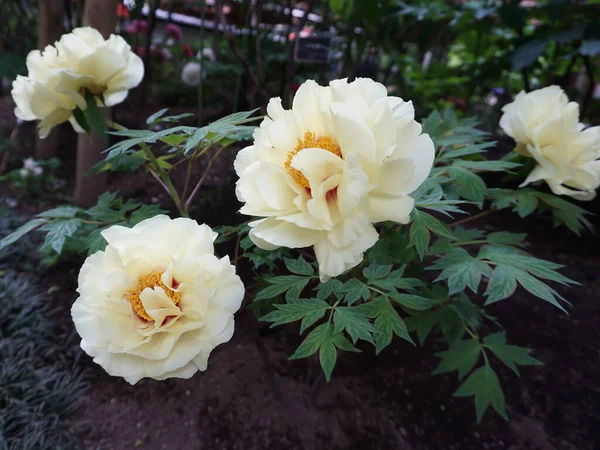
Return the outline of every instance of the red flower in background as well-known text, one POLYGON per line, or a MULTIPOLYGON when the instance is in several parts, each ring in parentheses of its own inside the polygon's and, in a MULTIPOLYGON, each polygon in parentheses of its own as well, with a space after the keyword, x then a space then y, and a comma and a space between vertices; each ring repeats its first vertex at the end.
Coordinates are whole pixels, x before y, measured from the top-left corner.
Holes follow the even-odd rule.
POLYGON ((131 34, 146 34, 148 29, 148 23, 144 20, 139 20, 137 19, 133 21, 126 27, 125 31, 131 34))
POLYGON ((117 6, 117 16, 121 18, 129 18, 129 10, 121 3, 120 2, 117 6))
POLYGON ((192 57, 194 53, 190 45, 188 44, 184 44, 183 47, 183 56, 186 58, 192 57))
POLYGON ((182 32, 181 28, 177 25, 172 23, 168 23, 165 28, 165 32, 168 37, 172 37, 176 41, 180 41, 182 37, 182 32))

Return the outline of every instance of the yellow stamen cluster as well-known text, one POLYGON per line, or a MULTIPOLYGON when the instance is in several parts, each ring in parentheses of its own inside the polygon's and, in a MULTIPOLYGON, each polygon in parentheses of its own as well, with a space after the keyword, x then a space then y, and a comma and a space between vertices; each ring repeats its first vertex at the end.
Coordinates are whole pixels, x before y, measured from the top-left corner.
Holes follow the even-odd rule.
POLYGON ((178 304, 181 298, 181 293, 173 290, 162 282, 161 276, 165 272, 161 271, 157 271, 147 275, 139 276, 137 285, 135 290, 126 294, 125 298, 131 305, 134 312, 141 318, 148 321, 153 321, 146 311, 140 298, 140 294, 147 288, 151 288, 160 287, 176 306, 178 304))
POLYGON ((298 139, 296 147, 289 153, 286 161, 284 164, 285 168, 295 181, 306 189, 310 189, 309 181, 306 178, 300 171, 292 167, 291 164, 293 157, 300 151, 307 148, 320 148, 328 151, 342 158, 342 154, 339 146, 335 140, 328 136, 316 137, 315 133, 310 132, 306 132, 304 136, 304 140, 298 139))

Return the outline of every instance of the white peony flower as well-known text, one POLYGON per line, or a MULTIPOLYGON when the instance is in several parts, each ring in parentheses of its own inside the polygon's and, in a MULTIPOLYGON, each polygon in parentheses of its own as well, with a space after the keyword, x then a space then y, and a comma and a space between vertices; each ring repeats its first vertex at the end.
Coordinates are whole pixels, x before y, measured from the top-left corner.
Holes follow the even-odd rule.
POLYGON ((121 36, 112 35, 106 41, 97 30, 89 27, 82 27, 62 36, 55 46, 47 46, 44 51, 34 50, 27 57, 28 77, 18 76, 13 83, 12 95, 16 104, 15 115, 22 120, 40 120, 39 129, 40 138, 46 137, 52 127, 69 120, 78 132, 82 131, 74 119, 72 113, 75 108, 86 109, 85 93, 89 92, 97 96, 102 95, 106 106, 111 106, 121 102, 127 97, 128 91, 140 83, 144 73, 143 63, 121 36))
POLYGON ((556 195, 567 195, 580 200, 592 200, 595 196, 595 191, 600 184, 600 127, 593 127, 583 130, 583 124, 579 123, 579 108, 576 102, 569 102, 565 93, 557 86, 551 86, 528 93, 520 92, 513 102, 503 107, 504 114, 499 122, 503 130, 517 142, 515 152, 536 159, 537 165, 521 185, 521 187, 543 179, 556 195))
POLYGON ((558 125, 551 132, 554 136, 554 142, 542 146, 536 143, 527 146, 528 153, 536 160, 537 164, 521 186, 541 180, 545 181, 553 192, 558 195, 567 195, 579 200, 592 200, 596 195, 595 191, 600 185, 600 126, 592 127, 583 131, 569 130, 567 124, 558 125))
POLYGON ((522 91, 516 96, 513 102, 507 104, 502 108, 503 114, 500 120, 500 126, 508 136, 512 137, 517 143, 516 152, 531 157, 526 146, 536 143, 541 146, 552 143, 555 135, 552 131, 557 127, 564 128, 568 130, 581 130, 582 126, 579 123, 579 107, 577 103, 568 101, 568 98, 559 86, 551 86, 527 93, 522 91))
POLYGON ((201 76, 203 76, 200 63, 196 62, 189 62, 183 67, 181 76, 182 82, 188 86, 193 87, 199 86, 200 82, 201 76))
POLYGON ((216 234, 207 226, 185 218, 171 219, 163 214, 141 222, 132 228, 113 226, 103 231, 102 235, 108 243, 105 251, 100 251, 87 258, 79 274, 78 298, 72 308, 72 316, 77 330, 82 339, 80 347, 111 375, 123 377, 132 384, 146 377, 160 380, 173 377, 188 378, 198 371, 206 370, 210 353, 218 345, 230 340, 234 332, 234 314, 240 307, 245 288, 226 255, 219 260, 214 254, 213 244, 216 234))
POLYGON ((434 157, 434 145, 429 136, 421 133, 421 125, 415 121, 413 104, 396 97, 388 97, 385 86, 369 79, 358 79, 350 84, 345 80, 333 80, 328 87, 322 87, 313 81, 307 81, 297 91, 291 110, 284 110, 278 97, 270 100, 267 109, 268 116, 254 134, 254 145, 240 151, 234 164, 239 178, 236 189, 239 200, 244 203, 241 213, 263 218, 251 223, 250 238, 262 249, 274 249, 280 246, 294 248, 314 246, 322 281, 338 275, 362 262, 364 252, 375 244, 379 235, 371 223, 388 220, 407 224, 415 201, 408 195, 421 185, 431 170, 434 157))

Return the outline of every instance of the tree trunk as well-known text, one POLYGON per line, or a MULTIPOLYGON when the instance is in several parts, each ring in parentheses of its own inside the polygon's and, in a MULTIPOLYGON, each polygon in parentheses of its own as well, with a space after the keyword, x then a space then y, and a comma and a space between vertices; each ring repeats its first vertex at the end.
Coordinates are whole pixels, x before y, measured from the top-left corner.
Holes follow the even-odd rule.
MULTIPOLYGON (((98 197, 106 190, 107 176, 106 172, 86 176, 87 171, 99 161, 103 159, 102 151, 107 147, 103 138, 94 134, 91 138, 82 133, 78 137, 75 192, 73 199, 76 204, 83 206, 90 206, 96 203, 98 197)), ((86 0, 83 20, 84 24, 95 28, 107 39, 114 31, 117 21, 116 11, 118 0, 86 0)), ((111 111, 107 108, 103 111, 106 117, 110 117, 111 111)))
MULTIPOLYGON (((64 31, 63 25, 64 21, 64 0, 39 0, 39 22, 38 49, 43 50, 47 45, 51 45, 60 38, 64 31)), ((36 142, 35 153, 36 159, 47 159, 57 155, 60 139, 62 125, 54 128, 48 136, 44 139, 36 138, 36 142)))

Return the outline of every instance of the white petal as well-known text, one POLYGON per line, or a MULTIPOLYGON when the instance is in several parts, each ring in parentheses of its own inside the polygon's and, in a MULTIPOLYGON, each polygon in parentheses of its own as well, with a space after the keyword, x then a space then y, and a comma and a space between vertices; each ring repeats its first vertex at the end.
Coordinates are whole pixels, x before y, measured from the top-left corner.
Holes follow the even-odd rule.
POLYGON ((331 232, 324 238, 315 243, 315 254, 319 263, 320 278, 323 281, 331 277, 335 277, 352 268, 359 264, 363 258, 363 253, 377 242, 378 238, 378 234, 366 216, 357 216, 355 218, 342 222, 331 232))
POLYGON ((375 138, 372 131, 363 120, 355 111, 348 108, 347 105, 340 103, 333 103, 331 107, 336 134, 342 153, 345 159, 351 153, 357 153, 362 160, 368 163, 374 161, 376 153, 375 138))
POLYGON ((410 220, 410 214, 414 206, 414 200, 408 196, 393 197, 379 196, 375 196, 373 197, 369 197, 369 205, 370 211, 369 218, 372 222, 376 222, 390 220, 398 223, 407 224, 410 220))
POLYGON ((265 242, 276 247, 301 248, 313 245, 321 236, 323 232, 302 228, 293 223, 271 219, 264 220, 250 230, 249 236, 256 245, 265 242))

